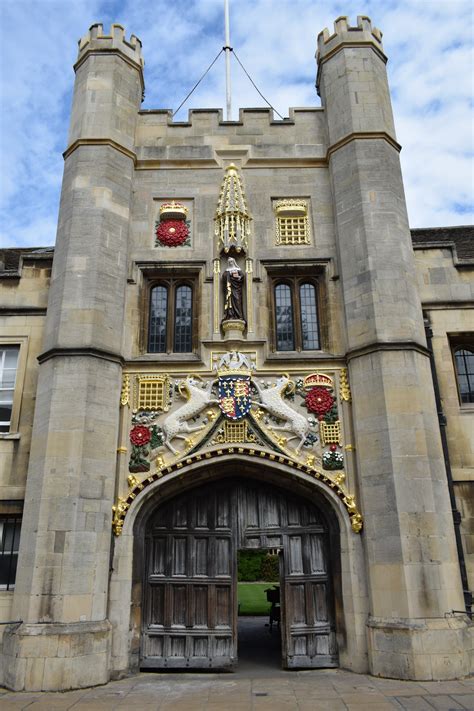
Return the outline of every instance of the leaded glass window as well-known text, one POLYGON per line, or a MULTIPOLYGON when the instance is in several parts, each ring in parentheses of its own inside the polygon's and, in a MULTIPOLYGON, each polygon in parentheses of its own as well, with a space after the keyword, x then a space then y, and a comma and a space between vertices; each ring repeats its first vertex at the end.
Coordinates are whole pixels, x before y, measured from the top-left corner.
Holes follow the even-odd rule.
POLYGON ((314 284, 310 283, 302 283, 299 288, 301 316, 302 346, 302 350, 314 350, 319 349, 319 342, 318 321, 317 308, 316 289, 314 284))
POLYGON ((458 347, 454 352, 460 398, 462 403, 474 403, 474 349, 467 347, 458 347))
POLYGON ((0 515, 0 590, 14 590, 18 556, 20 538, 21 520, 21 516, 8 516, 0 515))
POLYGON ((13 405, 13 400, 17 369, 19 350, 19 346, 13 345, 9 345, 0 347, 0 432, 9 432, 10 428, 13 405))
POLYGON ((184 285, 176 287, 175 294, 174 331, 174 352, 181 353, 192 351, 192 290, 190 286, 184 285))
POLYGON ((278 284, 275 288, 275 308, 276 330, 276 349, 279 351, 287 351, 294 350, 295 345, 294 342, 293 304, 291 289, 289 285, 285 284, 278 284))
POLYGON ((155 353, 188 353, 193 351, 193 312, 194 308, 193 297, 193 285, 181 279, 165 278, 151 288, 150 301, 148 338, 148 352, 155 353))
POLYGON ((318 313, 318 296, 317 281, 311 278, 300 277, 286 278, 274 281, 275 350, 282 351, 318 350, 321 349, 318 313))
POLYGON ((168 290, 166 286, 155 286, 151 292, 149 328, 149 344, 148 348, 149 352, 166 352, 167 329, 168 311, 168 290))

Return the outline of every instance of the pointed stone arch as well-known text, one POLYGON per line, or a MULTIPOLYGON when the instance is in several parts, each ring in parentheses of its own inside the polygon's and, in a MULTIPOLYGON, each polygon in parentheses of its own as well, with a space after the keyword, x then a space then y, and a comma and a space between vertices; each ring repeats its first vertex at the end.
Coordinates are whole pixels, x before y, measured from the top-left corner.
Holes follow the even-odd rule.
POLYGON ((298 467, 278 455, 271 457, 256 456, 243 448, 229 447, 221 450, 217 458, 203 454, 188 458, 181 466, 168 467, 172 470, 153 474, 147 484, 137 491, 132 487, 132 496, 122 519, 121 535, 115 538, 111 578, 109 616, 113 626, 112 665, 116 675, 139 669, 140 640, 142 619, 141 603, 142 597, 141 585, 144 562, 142 540, 146 523, 151 513, 159 505, 185 492, 190 492, 203 484, 237 474, 288 491, 320 506, 331 523, 332 534, 337 540, 338 559, 335 568, 335 603, 340 666, 362 672, 367 671, 367 651, 365 627, 368 611, 368 603, 364 571, 364 561, 361 538, 353 532, 343 489, 326 483, 319 472, 319 478, 311 468, 298 467))

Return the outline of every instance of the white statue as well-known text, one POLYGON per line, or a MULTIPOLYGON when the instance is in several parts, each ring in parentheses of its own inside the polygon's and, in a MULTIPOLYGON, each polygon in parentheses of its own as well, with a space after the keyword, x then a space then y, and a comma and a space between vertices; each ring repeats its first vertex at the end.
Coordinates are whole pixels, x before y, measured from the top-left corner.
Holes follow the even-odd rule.
POLYGON ((217 370, 238 370, 243 367, 249 371, 255 368, 255 364, 251 362, 248 356, 242 353, 235 351, 231 351, 224 354, 221 358, 217 367, 217 370))
POLYGON ((277 380, 273 387, 266 389, 262 388, 255 380, 253 382, 260 396, 260 407, 266 410, 272 415, 277 418, 285 421, 283 425, 270 425, 273 430, 283 430, 292 432, 293 436, 289 437, 287 441, 295 439, 300 439, 295 451, 298 453, 303 445, 310 430, 310 425, 306 417, 302 414, 296 411, 284 401, 282 396, 285 391, 291 382, 289 376, 283 374, 277 380))
POLYGON ((187 394, 188 398, 187 402, 175 411, 169 414, 163 423, 162 428, 165 436, 164 445, 175 455, 180 453, 172 446, 171 441, 176 438, 184 440, 187 439, 184 433, 188 434, 203 429, 204 424, 194 425, 189 425, 187 421, 196 416, 204 409, 213 404, 218 404, 218 401, 212 397, 211 392, 213 381, 209 381, 205 387, 200 387, 195 377, 188 375, 185 380, 180 382, 178 388, 181 395, 183 395, 183 389, 187 394))

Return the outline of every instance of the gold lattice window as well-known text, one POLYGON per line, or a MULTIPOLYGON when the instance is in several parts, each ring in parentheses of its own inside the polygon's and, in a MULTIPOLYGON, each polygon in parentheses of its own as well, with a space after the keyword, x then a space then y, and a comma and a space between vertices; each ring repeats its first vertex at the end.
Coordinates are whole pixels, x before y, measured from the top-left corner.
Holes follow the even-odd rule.
POLYGON ((328 444, 336 444, 340 445, 341 441, 341 425, 339 420, 334 423, 327 423, 322 420, 319 424, 320 435, 321 439, 321 444, 324 446, 328 444))
POLYGON ((136 409, 158 411, 162 410, 167 411, 169 405, 168 401, 169 397, 169 379, 167 375, 161 376, 137 376, 137 386, 136 409))
POLYGON ((246 442, 247 434, 247 422, 230 422, 226 421, 225 424, 225 441, 231 443, 237 443, 246 442))
POLYGON ((307 204, 305 200, 280 200, 275 202, 276 224, 276 241, 277 245, 289 245, 310 244, 310 236, 308 212, 307 204))

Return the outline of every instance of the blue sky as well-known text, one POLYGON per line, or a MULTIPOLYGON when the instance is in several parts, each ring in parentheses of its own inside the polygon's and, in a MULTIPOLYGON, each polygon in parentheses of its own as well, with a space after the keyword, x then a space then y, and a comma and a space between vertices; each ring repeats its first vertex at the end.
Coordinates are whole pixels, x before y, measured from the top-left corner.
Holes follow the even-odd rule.
MULTIPOLYGON (((398 140, 403 146, 401 158, 411 227, 472 224, 473 166, 473 6, 471 0, 345 0, 231 0, 231 43, 261 91, 284 117, 290 106, 320 105, 314 86, 316 67, 314 58, 317 34, 326 26, 332 31, 333 21, 343 13, 355 24, 357 15, 366 14, 382 32, 385 51, 389 58, 388 68, 398 140)), ((77 54, 77 41, 94 22, 103 22, 106 31, 112 22, 124 24, 127 36, 133 33, 142 40, 145 63, 146 97, 142 108, 176 108, 223 45, 223 0, 103 0, 0 0, 0 89, 1 217, 0 246, 44 246, 54 244, 60 191, 74 77, 72 67, 77 54)), ((184 119, 190 107, 221 107, 225 105, 224 61, 222 56, 176 119, 184 119)), ((233 114, 236 119, 239 107, 264 105, 235 61, 232 66, 233 114)))

